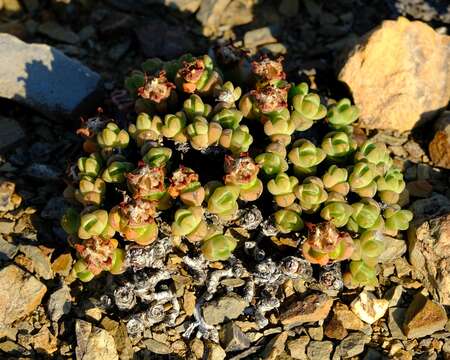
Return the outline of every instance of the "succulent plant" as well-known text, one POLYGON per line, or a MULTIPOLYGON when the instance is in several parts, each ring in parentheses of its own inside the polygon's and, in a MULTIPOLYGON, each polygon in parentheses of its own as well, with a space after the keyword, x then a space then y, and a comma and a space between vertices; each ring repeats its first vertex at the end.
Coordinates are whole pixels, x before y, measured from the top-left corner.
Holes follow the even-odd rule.
POLYGON ((299 231, 303 229, 304 225, 300 215, 302 211, 296 207, 288 208, 281 209, 274 213, 274 218, 276 227, 280 232, 285 234, 287 233, 299 231))
POLYGON ((203 217, 203 210, 200 206, 183 209, 178 209, 175 214, 174 218, 174 222, 172 224, 172 231, 173 235, 178 236, 184 236, 192 242, 196 242, 202 240, 206 236, 208 229, 207 225, 203 217))
POLYGON ((119 161, 112 161, 102 173, 102 178, 105 182, 110 183, 121 183, 125 181, 127 173, 131 172, 134 168, 134 164, 129 162, 119 161))
POLYGON ((306 178, 303 182, 295 187, 294 192, 296 196, 300 201, 300 205, 305 212, 310 213, 316 212, 319 208, 321 204, 327 200, 328 196, 327 192, 324 189, 323 184, 320 178, 315 177, 311 176, 306 178))
POLYGON ((208 210, 212 213, 218 215, 222 219, 226 221, 235 218, 238 209, 238 205, 237 200, 239 196, 240 192, 240 188, 237 186, 226 185, 217 187, 212 193, 208 200, 208 210))
POLYGON ((326 220, 330 221, 333 225, 339 228, 345 226, 353 212, 352 206, 348 204, 345 200, 343 195, 339 193, 329 193, 328 198, 325 204, 320 213, 321 217, 326 220))
POLYGON ((180 111, 175 114, 168 114, 164 117, 164 121, 161 127, 161 131, 162 135, 169 139, 179 142, 187 142, 187 137, 185 131, 187 121, 185 113, 180 111))
POLYGON ((330 192, 336 192, 346 196, 350 190, 350 186, 347 181, 348 177, 348 171, 344 168, 340 168, 336 165, 331 165, 322 177, 322 179, 325 189, 330 192))
POLYGON ((331 107, 328 111, 327 116, 328 122, 332 128, 339 130, 345 129, 354 122, 356 121, 359 115, 359 110, 356 106, 352 106, 350 100, 346 98, 344 98, 331 107))
POLYGON ((294 132, 296 127, 293 121, 289 117, 279 116, 273 116, 267 120, 264 124, 264 130, 265 134, 269 137, 272 142, 279 142, 287 146, 291 141, 291 136, 294 132))
POLYGON ((368 140, 361 145, 355 155, 355 160, 367 162, 373 164, 377 166, 378 175, 384 175, 387 170, 392 167, 393 160, 389 157, 389 152, 385 144, 379 142, 375 142, 368 140))
POLYGON ((81 239, 88 239, 95 236, 100 237, 104 239, 109 239, 113 237, 115 232, 113 228, 109 225, 108 218, 108 211, 101 209, 99 209, 84 213, 80 217, 78 232, 78 237, 81 239))
POLYGON ((363 198, 358 202, 352 204, 353 212, 346 226, 353 232, 358 232, 366 230, 374 230, 382 228, 384 226, 384 222, 380 213, 381 211, 379 204, 374 200, 370 198, 363 198))
POLYGON ((75 190, 75 197, 77 201, 86 206, 93 205, 99 206, 102 204, 106 190, 106 185, 104 181, 100 178, 93 179, 86 177, 80 180, 79 184, 79 188, 75 190))
POLYGON ((273 176, 279 173, 287 171, 289 166, 286 160, 286 149, 284 145, 280 143, 276 142, 268 145, 265 152, 258 155, 255 158, 256 163, 259 165, 266 175, 273 176))
POLYGON ((156 206, 155 202, 144 200, 136 200, 128 199, 112 209, 109 215, 109 224, 114 230, 120 233, 123 238, 129 241, 133 241, 141 245, 147 245, 156 240, 158 233, 158 227, 153 217, 156 211, 156 206))
POLYGON ((191 124, 188 125, 186 130, 192 147, 197 150, 205 149, 210 146, 218 143, 222 133, 222 128, 219 123, 215 122, 209 122, 203 117, 196 117, 191 124))
POLYGON ((349 267, 349 272, 345 273, 343 277, 344 282, 346 286, 351 288, 361 286, 377 286, 378 284, 375 267, 368 266, 364 261, 351 261, 349 267))
POLYGON ((379 177, 377 181, 377 188, 379 197, 384 203, 389 204, 394 204, 398 202, 400 194, 405 188, 406 185, 403 179, 403 176, 400 170, 396 168, 390 168, 383 177, 379 177))
POLYGON ((189 120, 193 120, 197 117, 203 117, 207 118, 210 114, 212 110, 211 105, 204 103, 200 96, 196 95, 197 94, 192 94, 188 99, 184 101, 183 105, 183 109, 187 116, 189 120))
POLYGON ((401 209, 401 207, 397 205, 392 205, 383 211, 383 216, 385 220, 385 233, 391 236, 396 236, 399 230, 403 231, 408 230, 409 224, 413 217, 413 213, 409 210, 401 209))
POLYGON ((93 153, 88 157, 80 157, 77 162, 77 166, 79 171, 79 178, 87 177, 94 178, 98 176, 101 170, 102 162, 100 155, 97 153, 93 153))
POLYGON ((377 190, 377 184, 376 180, 377 176, 377 170, 375 165, 371 163, 362 162, 362 161, 355 164, 350 174, 348 182, 350 186, 351 191, 356 193, 362 197, 372 197, 376 194, 377 190))
MULTIPOLYGON (((220 276, 240 276, 245 260, 241 251, 232 254, 237 245, 236 235, 246 237, 244 251, 258 261, 243 293, 250 298, 252 286, 256 286, 257 296, 267 292, 268 285, 274 294, 280 282, 292 278, 301 261, 312 272, 311 264, 326 266, 319 275, 332 273, 333 286, 341 284, 340 261, 349 261, 341 266, 349 270, 343 277, 348 287, 377 284, 377 264, 390 238, 405 230, 412 218, 412 213, 396 205, 405 186, 401 171, 394 168, 386 145, 370 139, 358 147, 351 124, 357 120, 359 111, 347 98, 326 107, 319 95, 311 92, 306 83, 292 84, 287 81, 281 58, 273 59, 266 56, 250 63, 246 52, 229 43, 211 49, 211 56, 194 57, 188 54, 171 61, 152 59, 145 61, 125 82, 131 96, 121 110, 130 110, 133 100, 136 117, 134 124, 131 110, 125 117, 131 123, 126 131, 99 110, 98 115, 85 121, 77 132, 85 138, 83 149, 88 153, 69 169, 65 198, 78 208, 69 208, 61 220, 61 226, 69 235, 70 243, 77 251, 77 259, 72 272, 83 281, 88 281, 105 270, 113 274, 124 272, 125 252, 119 248, 131 240, 139 245, 127 246, 157 256, 156 248, 170 239, 175 239, 179 250, 186 253, 183 262, 201 277, 206 276, 208 290, 223 286, 220 276), (304 258, 294 256, 273 260, 269 257, 260 262, 261 255, 273 246, 259 238, 270 236, 274 244, 300 245, 304 258), (274 214, 264 220, 267 206, 275 206, 274 214), (228 261, 229 264, 209 264, 205 259, 212 261, 228 261), (224 82, 230 74, 238 81, 224 82), (287 263, 295 267, 295 272, 285 268, 287 263), (318 123, 311 131, 300 133, 318 123), (158 238, 159 226, 164 236, 158 238), (292 235, 275 237, 276 233, 292 235), (305 223, 309 234, 305 239, 305 223), (224 66, 220 71, 214 63, 224 66)), ((265 323, 266 302, 279 299, 263 297, 253 304, 258 325, 265 323)), ((173 324, 178 310, 175 296, 167 314, 173 324)), ((161 259, 151 265, 157 268, 166 260, 161 259)), ((130 261, 127 249, 127 265, 142 260, 130 261)))
POLYGON ((275 178, 270 180, 267 184, 268 191, 272 194, 277 205, 281 207, 287 207, 293 204, 296 199, 294 192, 294 190, 298 183, 298 179, 293 176, 289 176, 285 173, 279 173, 275 178))
POLYGON ((143 157, 142 160, 151 167, 161 167, 165 166, 171 157, 172 155, 172 151, 170 148, 166 147, 151 147, 146 153, 143 157))
POLYGON ((343 161, 351 154, 356 150, 357 146, 356 141, 351 138, 347 133, 343 132, 331 132, 326 134, 322 141, 321 147, 325 152, 328 158, 335 161, 343 161))
POLYGON ((211 95, 216 85, 222 84, 222 79, 220 75, 214 67, 212 60, 208 55, 201 56, 203 57, 196 58, 191 61, 184 61, 175 78, 175 82, 182 91, 188 93, 195 93, 203 95, 211 95))
POLYGON ((158 140, 161 136, 161 130, 163 125, 162 121, 160 117, 156 115, 152 117, 145 113, 140 113, 136 120, 136 124, 130 124, 128 130, 131 137, 137 142, 138 146, 142 146, 146 141, 153 141, 158 140))
POLYGON ((325 106, 321 104, 319 95, 313 93, 309 93, 309 88, 306 83, 302 83, 291 88, 289 94, 292 99, 292 103, 294 108, 291 117, 297 131, 304 131, 310 128, 314 122, 325 117, 327 112, 327 110, 325 106))
POLYGON ((165 183, 165 169, 162 167, 151 167, 147 165, 143 165, 127 175, 127 182, 132 194, 133 198, 138 199, 142 199, 152 201, 158 201, 166 195, 167 191, 165 183))
POLYGON ((241 97, 242 91, 240 87, 235 87, 232 82, 228 81, 220 86, 216 86, 214 91, 216 99, 218 103, 215 107, 215 111, 216 113, 222 110, 222 109, 231 108, 235 106, 235 102, 241 97))
POLYGON ((237 245, 237 241, 235 238, 221 234, 216 234, 210 237, 209 237, 203 241, 201 248, 202 252, 206 259, 213 261, 224 261, 229 259, 237 245))
POLYGON ((119 149, 123 149, 127 147, 129 142, 129 136, 128 132, 124 130, 119 128, 117 124, 111 122, 106 125, 104 129, 97 134, 97 142, 101 148, 106 150, 119 149))
POLYGON ((180 166, 180 168, 174 171, 170 179, 170 185, 168 189, 168 192, 172 198, 176 198, 179 196, 181 201, 188 206, 200 206, 205 198, 205 189, 201 185, 198 174, 194 172, 191 168, 180 166))
POLYGON ((259 171, 259 166, 255 164, 252 158, 248 156, 242 156, 236 157, 225 155, 225 172, 226 174, 224 178, 225 185, 231 185, 239 187, 240 191, 239 196, 240 199, 246 201, 253 201, 260 197, 263 191, 263 185, 261 181, 257 176, 259 171))
POLYGON ((239 125, 243 117, 243 115, 239 110, 231 108, 224 108, 213 116, 212 120, 220 124, 221 125, 223 129, 236 129, 239 125))
POLYGON ((325 223, 313 224, 307 224, 308 230, 308 236, 302 247, 302 252, 305 259, 314 264, 318 264, 323 266, 333 262, 349 259, 353 252, 354 248, 353 240, 349 234, 345 232, 339 232, 331 222, 323 222, 325 223))
POLYGON ((223 148, 228 149, 234 154, 238 154, 243 152, 247 152, 249 148, 253 141, 253 138, 249 131, 248 127, 244 125, 240 125, 234 129, 227 129, 223 130, 219 140, 220 144, 223 148))
POLYGON ((321 163, 325 159, 326 155, 324 151, 320 148, 316 147, 313 143, 308 140, 303 139, 295 141, 292 148, 288 155, 289 160, 293 163, 295 173, 299 175, 311 175, 315 173, 317 169, 317 165, 321 163))

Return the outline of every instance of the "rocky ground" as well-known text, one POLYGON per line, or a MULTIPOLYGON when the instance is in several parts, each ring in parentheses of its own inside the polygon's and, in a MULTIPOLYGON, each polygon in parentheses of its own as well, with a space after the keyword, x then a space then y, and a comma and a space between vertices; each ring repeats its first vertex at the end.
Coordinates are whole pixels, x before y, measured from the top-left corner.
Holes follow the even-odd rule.
MULTIPOLYGON (((102 1, 38 0, 0 0, 0 113, 0 358, 119 359, 178 358, 201 359, 385 359, 450 359, 450 324, 447 313, 450 308, 450 112, 446 110, 450 96, 450 41, 447 34, 450 11, 445 1, 370 1, 342 0, 338 2, 285 0, 279 2, 247 0, 108 0, 102 1), (98 106, 119 119, 126 115, 128 99, 123 93, 123 77, 148 57, 174 58, 186 52, 205 53, 218 41, 233 40, 249 49, 252 54, 258 51, 284 55, 290 81, 307 80, 324 95, 339 98, 351 94, 361 109, 359 137, 371 136, 387 145, 397 165, 404 171, 408 186, 401 203, 414 212, 414 221, 402 240, 395 240, 384 254, 379 276, 380 287, 343 291, 339 296, 317 293, 309 295, 297 284, 288 284, 284 291, 298 293, 299 297, 295 307, 269 317, 270 325, 262 331, 240 314, 247 305, 241 297, 228 295, 203 306, 203 315, 208 322, 222 324, 219 344, 194 338, 183 339, 182 318, 178 326, 168 331, 156 326, 138 338, 130 337, 121 315, 112 306, 107 290, 112 281, 110 274, 86 285, 74 279, 71 269, 75 254, 58 223, 65 207, 62 195, 65 186, 64 175, 69 165, 81 152, 81 141, 75 133, 80 116, 93 116, 98 106), (426 21, 428 25, 402 20, 387 22, 370 35, 363 36, 387 19, 395 19, 399 14, 426 21), (29 47, 19 40, 47 45, 29 47)), ((195 294, 189 291, 190 277, 179 278, 183 318, 194 313, 195 294)), ((237 282, 228 286, 243 286, 237 282)))

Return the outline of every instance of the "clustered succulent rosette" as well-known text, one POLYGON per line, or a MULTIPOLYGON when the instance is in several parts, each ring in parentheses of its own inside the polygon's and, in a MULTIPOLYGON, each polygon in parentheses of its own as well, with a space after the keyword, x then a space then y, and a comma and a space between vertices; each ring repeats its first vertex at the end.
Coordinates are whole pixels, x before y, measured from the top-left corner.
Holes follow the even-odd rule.
POLYGON ((88 281, 103 271, 118 273, 124 271, 122 246, 130 241, 146 247, 159 239, 162 224, 169 224, 171 238, 177 245, 184 242, 211 262, 226 261, 242 248, 230 229, 238 227, 241 212, 256 204, 276 232, 298 241, 298 254, 311 264, 326 266, 339 262, 347 269, 344 279, 349 287, 377 284, 377 260, 388 245, 389 238, 408 228, 413 214, 397 205, 405 186, 401 171, 395 168, 385 145, 369 140, 359 145, 353 136, 352 125, 358 118, 359 110, 347 99, 334 102, 323 98, 305 83, 295 84, 287 82, 281 58, 273 59, 266 57, 251 62, 238 48, 228 45, 218 49, 214 56, 185 56, 169 62, 151 59, 142 64, 141 70, 132 72, 124 83, 135 101, 136 116, 127 124, 120 124, 101 115, 87 121, 79 131, 85 139, 83 149, 88 153, 79 159, 72 182, 65 194, 72 206, 61 221, 80 257, 73 271, 81 280, 88 281), (304 131, 312 128, 320 130, 308 132, 308 137, 304 131))

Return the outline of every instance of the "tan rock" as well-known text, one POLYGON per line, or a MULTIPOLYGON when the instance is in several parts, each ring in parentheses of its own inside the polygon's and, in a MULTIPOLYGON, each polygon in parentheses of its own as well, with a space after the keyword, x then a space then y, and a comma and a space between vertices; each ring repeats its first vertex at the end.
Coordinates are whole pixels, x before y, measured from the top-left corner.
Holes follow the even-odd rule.
POLYGON ((77 339, 76 356, 77 360, 101 360, 105 359, 112 360, 118 360, 119 358, 113 336, 111 335, 105 330, 94 326, 88 322, 78 319, 75 325, 75 330, 77 339))
POLYGON ((422 22, 416 21, 412 22, 401 16, 398 20, 386 20, 380 26, 360 39, 359 43, 353 50, 339 74, 339 79, 347 83, 351 90, 356 104, 360 109, 360 123, 362 127, 373 129, 394 129, 400 131, 407 131, 413 128, 419 121, 431 119, 435 115, 437 110, 446 106, 450 97, 450 36, 438 34, 429 26, 422 22))
POLYGON ((437 166, 445 168, 450 169, 450 111, 445 111, 436 122, 435 127, 437 131, 434 136, 433 140, 429 143, 429 150, 430 156, 434 164, 437 166))
POLYGON ((344 326, 344 324, 338 320, 335 314, 334 314, 332 318, 327 324, 325 327, 325 334, 328 338, 340 340, 344 339, 348 334, 348 332, 344 326))
POLYGON ((43 297, 47 290, 46 286, 33 276, 27 273, 15 265, 10 265, 0 271, 0 325, 6 325, 10 324, 16 320, 29 314, 40 304, 43 297))
POLYGON ((334 300, 325 294, 313 294, 292 304, 285 312, 280 315, 280 320, 283 325, 290 325, 294 324, 296 325, 309 322, 316 322, 325 319, 329 313, 334 300))
POLYGON ((33 347, 37 352, 50 354, 54 353, 57 349, 57 338, 51 333, 47 327, 42 327, 40 331, 37 334, 33 336, 33 347))
POLYGON ((426 336, 444 328, 448 320, 445 310, 443 306, 427 298, 422 293, 417 293, 406 312, 403 327, 403 331, 408 338, 418 338, 426 336))
POLYGON ((284 331, 274 337, 266 346, 264 352, 264 360, 275 360, 279 357, 282 352, 284 352, 286 342, 288 337, 288 331, 284 331))
POLYGON ((409 254, 409 259, 414 271, 415 276, 420 279, 430 292, 434 298, 444 305, 450 305, 450 213, 424 222, 419 226, 413 222, 408 230, 409 254))
POLYGON ((306 348, 310 340, 308 336, 300 336, 299 338, 292 340, 291 340, 287 342, 287 347, 291 356, 295 359, 297 359, 306 360, 307 358, 306 352, 306 348))

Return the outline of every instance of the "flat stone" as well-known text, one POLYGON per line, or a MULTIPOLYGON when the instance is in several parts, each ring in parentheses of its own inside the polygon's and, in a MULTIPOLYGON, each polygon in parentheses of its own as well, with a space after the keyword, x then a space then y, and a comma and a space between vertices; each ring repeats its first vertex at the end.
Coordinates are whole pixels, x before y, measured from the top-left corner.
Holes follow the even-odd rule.
POLYGON ((203 0, 164 0, 164 4, 169 7, 177 10, 182 12, 186 12, 195 13, 199 8, 202 1, 203 0))
POLYGON ((339 74, 339 80, 344 81, 350 88, 356 104, 360 109, 360 116, 359 120, 362 127, 373 129, 394 129, 401 132, 410 130, 419 123, 433 118, 438 110, 446 106, 450 97, 450 69, 449 65, 450 45, 450 36, 439 34, 423 22, 413 21, 401 17, 396 20, 384 20, 381 25, 361 38, 358 44, 347 59, 339 74))
POLYGON ((75 351, 77 360, 118 360, 119 358, 113 337, 105 330, 94 326, 88 322, 81 320, 77 320, 75 324, 75 330, 77 341, 77 345, 75 351))
POLYGON ((20 245, 19 250, 28 258, 32 261, 34 270, 38 276, 44 278, 42 279, 48 280, 52 279, 54 276, 49 257, 42 252, 37 246, 29 245, 20 245))
POLYGON ((312 341, 308 344, 307 349, 307 357, 311 360, 329 360, 331 356, 333 350, 333 346, 332 342, 328 341, 312 341))
POLYGON ((345 359, 353 357, 358 355, 364 352, 365 345, 370 341, 370 337, 360 332, 356 332, 348 335, 345 339, 340 342, 338 347, 336 348, 336 352, 340 354, 341 357, 345 359))
POLYGON ((49 331, 48 327, 44 326, 40 330, 36 335, 34 335, 32 340, 33 348, 39 353, 52 354, 58 350, 57 343, 57 338, 49 331))
POLYGON ((225 351, 220 345, 213 342, 208 342, 208 355, 207 360, 224 360, 226 357, 226 353, 225 351))
POLYGON ((386 312, 388 308, 389 302, 384 299, 378 299, 371 293, 366 291, 362 291, 357 298, 354 299, 351 304, 351 310, 363 321, 369 324, 372 324, 376 321, 383 317, 386 312))
POLYGON ((398 285, 392 287, 386 291, 383 297, 387 300, 389 301, 389 307, 397 307, 400 301, 404 290, 402 285, 398 285))
POLYGON ((0 271, 0 325, 7 325, 29 314, 40 304, 43 297, 47 290, 46 286, 33 276, 25 272, 15 265, 10 265, 0 271))
POLYGON ((415 220, 411 225, 408 231, 408 242, 409 258, 410 262, 413 267, 415 276, 420 279, 436 300, 445 305, 450 305, 450 214, 424 221, 419 227, 415 220))
POLYGON ((385 235, 385 240, 390 245, 385 248, 385 250, 379 255, 378 259, 379 263, 387 263, 399 258, 406 253, 407 249, 407 244, 404 240, 398 239, 393 238, 385 235))
POLYGON ((255 48, 259 46, 272 43, 276 43, 277 41, 276 36, 275 38, 273 34, 273 30, 269 27, 263 27, 246 32, 244 36, 244 41, 245 47, 251 48, 255 48))
POLYGON ((57 220, 61 219, 65 212, 67 207, 65 200, 63 197, 52 197, 46 204, 44 208, 41 212, 41 215, 44 219, 57 220))
POLYGON ((63 276, 68 276, 71 270, 73 261, 72 257, 70 253, 65 253, 67 254, 62 254, 57 258, 55 260, 52 264, 52 269, 54 272, 59 274, 63 276))
POLYGON ((388 323, 388 327, 392 338, 402 340, 406 340, 407 338, 404 334, 402 330, 402 326, 405 318, 406 308, 394 307, 393 307, 389 309, 388 323))
POLYGON ((217 300, 208 302, 203 305, 203 316, 206 323, 213 325, 219 324, 227 320, 235 319, 241 315, 248 304, 243 298, 234 293, 231 293, 222 297, 217 300))
POLYGON ((12 147, 14 145, 25 139, 25 133, 20 124, 14 119, 0 116, 0 152, 5 151, 12 147))
POLYGON ((267 360, 274 360, 278 359, 280 355, 284 352, 286 342, 288 337, 288 332, 284 331, 272 338, 266 346, 263 353, 264 355, 264 359, 267 360))
POLYGON ((251 342, 247 335, 233 322, 227 322, 223 327, 220 332, 220 340, 222 345, 223 345, 226 352, 238 351, 246 349, 250 346, 251 342))
POLYGON ((290 17, 296 16, 299 10, 299 0, 282 0, 279 6, 279 10, 281 14, 285 16, 290 17))
POLYGON ((38 32, 54 40, 62 42, 72 44, 77 44, 80 40, 77 34, 57 23, 53 21, 49 21, 42 24, 38 27, 38 32))
POLYGON ((21 204, 22 198, 15 191, 15 183, 9 181, 5 181, 1 180, 0 183, 0 212, 5 212, 13 210, 17 208, 21 204))
POLYGON ((6 235, 10 234, 14 232, 15 222, 11 220, 5 219, 0 219, 0 234, 6 234, 6 235))
POLYGON ((300 336, 296 339, 287 341, 287 347, 291 356, 295 359, 306 360, 307 360, 306 349, 307 345, 309 344, 310 340, 308 336, 300 336))
POLYGON ((406 188, 408 192, 411 197, 425 198, 429 197, 432 193, 433 191, 433 187, 431 183, 426 180, 417 180, 409 182, 408 181, 406 188))
MULTIPOLYGON (((445 196, 437 193, 428 198, 417 200, 413 202, 409 209, 414 213, 414 222, 411 224, 416 228, 424 221, 450 212, 450 200, 445 196)), ((410 231, 408 231, 408 240, 409 238, 410 231)), ((408 251, 410 246, 408 243, 408 251)), ((411 230, 413 227, 411 226, 411 230)))
POLYGON ((69 118, 79 120, 79 116, 93 111, 101 99, 101 81, 100 76, 83 65, 78 60, 71 59, 58 50, 47 45, 37 44, 28 44, 11 35, 5 34, 0 34, 0 46, 2 50, 0 57, 0 97, 11 99, 29 107, 59 122, 69 118))
POLYGON ((47 306, 47 308, 50 318, 53 322, 57 322, 62 316, 69 313, 71 308, 71 299, 70 289, 67 285, 63 285, 60 289, 51 294, 47 306))
POLYGON ((170 347, 166 344, 153 339, 146 339, 143 343, 148 350, 153 353, 158 354, 164 355, 172 353, 170 347))
POLYGON ((418 338, 430 335, 439 330, 443 330, 448 320, 445 309, 442 305, 427 298, 422 293, 417 293, 407 310, 405 314, 405 320, 403 324, 403 331, 408 338, 418 338))
POLYGON ((348 332, 343 323, 337 319, 336 315, 334 314, 330 321, 326 324, 325 329, 325 334, 328 338, 333 339, 341 340, 345 338, 348 334, 348 332))
POLYGON ((312 294, 303 299, 293 303, 293 304, 280 315, 280 320, 283 325, 297 325, 309 322, 314 322, 322 320, 327 317, 334 300, 325 294, 312 294))

